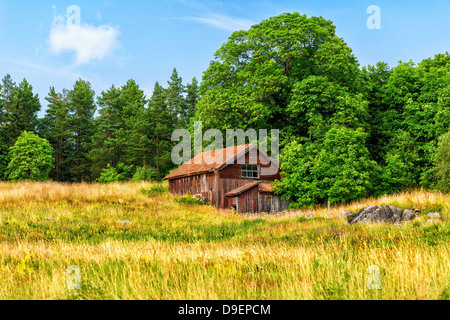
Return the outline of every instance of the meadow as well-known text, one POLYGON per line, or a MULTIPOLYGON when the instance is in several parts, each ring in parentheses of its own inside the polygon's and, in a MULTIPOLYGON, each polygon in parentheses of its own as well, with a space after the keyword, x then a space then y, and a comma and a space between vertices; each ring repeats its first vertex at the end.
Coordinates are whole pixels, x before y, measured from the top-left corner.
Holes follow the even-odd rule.
POLYGON ((450 195, 418 190, 332 207, 330 217, 325 207, 290 212, 284 215, 240 216, 228 210, 218 210, 208 205, 196 204, 186 199, 172 196, 166 192, 167 186, 151 183, 71 184, 47 183, 0 183, 0 299, 85 299, 89 300, 116 299, 327 299, 450 299, 450 195), (367 225, 350 225, 339 215, 348 210, 357 210, 372 204, 394 205, 404 208, 416 208, 422 211, 416 220, 402 225, 381 224, 367 225), (371 276, 367 269, 371 266, 378 266, 381 271, 381 289, 370 289, 366 282, 371 276), (79 267, 80 289, 71 289, 68 285, 73 274, 67 272, 70 265, 79 267), (428 212, 440 212, 443 218, 430 222, 428 212))

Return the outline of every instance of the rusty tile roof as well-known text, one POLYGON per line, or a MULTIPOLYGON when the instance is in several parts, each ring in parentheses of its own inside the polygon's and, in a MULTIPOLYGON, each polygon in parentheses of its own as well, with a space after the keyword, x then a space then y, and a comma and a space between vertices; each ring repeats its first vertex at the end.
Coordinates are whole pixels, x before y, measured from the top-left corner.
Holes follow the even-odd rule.
POLYGON ((258 180, 259 181, 255 181, 249 182, 227 193, 226 196, 231 197, 237 196, 255 187, 255 186, 259 186, 259 191, 262 192, 272 192, 271 182, 269 182, 258 180))
POLYGON ((250 148, 255 146, 251 144, 244 144, 246 145, 241 145, 222 149, 222 157, 220 156, 220 152, 217 152, 217 156, 215 151, 205 152, 200 153, 190 160, 162 179, 167 180, 188 176, 201 174, 213 171, 220 168, 230 160, 230 161, 235 158, 242 153, 245 154, 250 148))
POLYGON ((263 182, 259 184, 259 190, 262 192, 272 192, 272 187, 270 183, 267 183, 263 182))
POLYGON ((237 196, 248 190, 249 190, 258 185, 263 181, 251 181, 253 182, 249 182, 227 193, 226 196, 230 197, 237 196))

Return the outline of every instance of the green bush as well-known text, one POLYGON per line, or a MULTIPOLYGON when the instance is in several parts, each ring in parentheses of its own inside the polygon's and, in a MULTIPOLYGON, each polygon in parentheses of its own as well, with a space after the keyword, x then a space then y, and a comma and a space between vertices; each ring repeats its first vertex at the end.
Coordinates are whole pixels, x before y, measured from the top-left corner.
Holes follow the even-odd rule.
POLYGON ((157 179, 158 175, 158 171, 156 168, 144 167, 146 166, 142 167, 138 167, 132 179, 134 182, 147 181, 153 181, 157 179))
POLYGON ((120 180, 120 176, 117 171, 116 168, 112 167, 108 164, 108 167, 105 169, 103 169, 101 174, 97 181, 101 183, 106 183, 115 182, 120 180))
POLYGON ((142 188, 141 193, 148 196, 151 196, 159 194, 163 194, 168 192, 168 186, 161 184, 156 184, 158 185, 154 185, 149 189, 143 189, 142 188))
POLYGON ((8 180, 17 181, 44 181, 49 179, 49 173, 54 167, 53 160, 53 149, 50 144, 46 139, 43 139, 30 132, 24 131, 17 140, 13 147, 10 148, 9 157, 11 160, 7 166, 5 175, 8 180))
POLYGON ((101 174, 97 181, 101 183, 108 183, 120 181, 122 182, 125 181, 130 181, 132 176, 132 173, 133 165, 128 166, 122 163, 118 163, 116 167, 111 167, 108 163, 108 167, 105 169, 103 169, 101 174))
POLYGON ((435 172, 437 180, 437 188, 444 192, 450 192, 450 131, 439 138, 439 142, 434 155, 435 172))

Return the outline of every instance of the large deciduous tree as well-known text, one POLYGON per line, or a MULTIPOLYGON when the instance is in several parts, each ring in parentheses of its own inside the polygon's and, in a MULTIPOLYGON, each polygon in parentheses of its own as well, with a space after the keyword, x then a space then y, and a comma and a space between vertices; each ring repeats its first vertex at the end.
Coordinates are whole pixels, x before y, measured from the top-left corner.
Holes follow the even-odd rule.
POLYGON ((348 201, 367 195, 371 190, 376 163, 370 159, 370 154, 366 146, 368 124, 368 104, 362 92, 363 84, 358 63, 351 50, 335 33, 335 28, 331 21, 315 17, 308 18, 297 13, 288 13, 265 20, 246 31, 235 32, 217 52, 215 58, 204 75, 200 89, 201 97, 198 105, 196 117, 203 122, 204 127, 224 130, 229 128, 280 129, 282 136, 282 181, 277 184, 280 191, 300 205, 307 205, 324 202, 329 199, 334 202, 348 201))
POLYGON ((44 181, 49 179, 49 174, 53 167, 53 149, 48 141, 37 136, 30 132, 24 131, 17 140, 13 147, 10 148, 10 158, 11 160, 6 171, 6 176, 8 180, 19 181, 44 181))
POLYGON ((293 119, 287 108, 292 98, 295 85, 311 76, 324 77, 328 81, 350 88, 353 92, 357 90, 358 65, 354 56, 344 42, 335 35, 335 28, 331 21, 315 17, 308 18, 297 13, 286 13, 263 21, 246 31, 239 31, 232 34, 228 41, 215 53, 215 59, 204 74, 200 90, 202 97, 198 105, 197 118, 202 121, 205 128, 225 129, 230 128, 284 128, 303 126, 302 119, 293 119))

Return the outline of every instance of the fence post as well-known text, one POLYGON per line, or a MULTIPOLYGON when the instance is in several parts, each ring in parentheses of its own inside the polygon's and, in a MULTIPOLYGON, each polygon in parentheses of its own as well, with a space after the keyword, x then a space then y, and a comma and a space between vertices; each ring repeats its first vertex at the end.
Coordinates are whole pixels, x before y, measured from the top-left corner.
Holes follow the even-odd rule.
POLYGON ((328 216, 330 216, 330 202, 328 199, 328 216))

